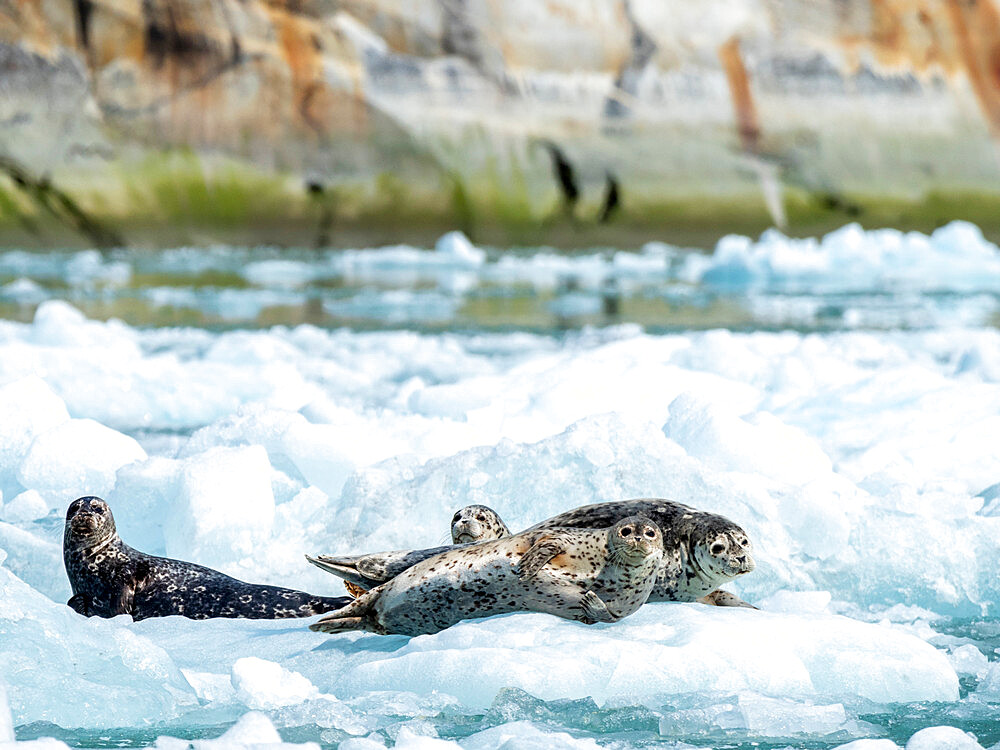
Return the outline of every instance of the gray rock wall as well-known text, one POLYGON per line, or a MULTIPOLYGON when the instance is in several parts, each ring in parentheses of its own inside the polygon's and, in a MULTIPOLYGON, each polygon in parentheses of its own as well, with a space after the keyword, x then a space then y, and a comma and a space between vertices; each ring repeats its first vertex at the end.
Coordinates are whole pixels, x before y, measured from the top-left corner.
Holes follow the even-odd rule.
POLYGON ((82 235, 75 210, 131 243, 222 239, 344 243, 369 233, 375 240, 410 237, 456 225, 498 241, 550 241, 572 244, 756 230, 774 222, 795 232, 852 220, 920 226, 964 212, 990 229, 1000 187, 996 140, 1000 129, 1000 9, 995 0, 543 0, 308 0, 298 3, 260 0, 9 0, 0 4, 0 174, 0 244, 82 235))

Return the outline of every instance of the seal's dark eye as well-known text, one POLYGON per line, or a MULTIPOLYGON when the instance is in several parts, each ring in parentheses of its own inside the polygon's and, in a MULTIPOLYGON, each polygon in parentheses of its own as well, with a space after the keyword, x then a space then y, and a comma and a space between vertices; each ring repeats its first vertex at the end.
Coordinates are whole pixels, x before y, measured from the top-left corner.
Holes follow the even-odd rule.
POLYGON ((627 537, 631 536, 633 531, 631 527, 626 526, 626 527, 621 528, 619 532, 622 537, 627 537))
POLYGON ((485 516, 480 514, 476 516, 476 520, 480 522, 485 522, 485 516))
POLYGON ((722 542, 716 542, 711 546, 710 550, 713 555, 717 555, 721 554, 725 551, 726 547, 722 542))
POLYGON ((452 524, 457 523, 461 518, 461 514, 460 512, 456 512, 452 519, 452 524))
POLYGON ((656 534, 654 530, 650 528, 647 528, 644 533, 645 536, 650 539, 655 538, 656 534))

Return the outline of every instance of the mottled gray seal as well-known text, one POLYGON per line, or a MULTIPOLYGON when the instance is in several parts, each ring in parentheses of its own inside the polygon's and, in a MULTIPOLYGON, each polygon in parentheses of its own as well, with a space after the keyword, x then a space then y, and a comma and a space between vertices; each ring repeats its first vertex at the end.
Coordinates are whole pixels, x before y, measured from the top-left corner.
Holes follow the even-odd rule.
POLYGON ((434 633, 464 620, 522 611, 541 612, 587 623, 616 621, 634 612, 645 602, 654 583, 662 552, 662 534, 657 524, 642 516, 631 516, 603 530, 553 529, 528 532, 476 544, 454 547, 417 563, 386 583, 367 592, 347 606, 320 619, 309 629, 330 633, 361 630, 382 634, 416 635, 434 633))
POLYGON ((454 544, 458 544, 491 540, 503 538, 511 535, 510 530, 495 510, 483 505, 469 505, 456 512, 451 520, 451 535, 454 544))
POLYGON ((215 617, 269 619, 310 616, 335 610, 352 601, 351 597, 321 597, 285 588, 245 583, 216 571, 194 564, 145 554, 126 545, 118 535, 112 513, 106 502, 96 497, 82 497, 73 502, 67 512, 63 546, 64 564, 74 594, 67 604, 85 616, 111 617, 127 613, 137 620, 157 616, 180 615, 194 619, 205 619, 215 617))
POLYGON ((663 533, 665 554, 649 601, 701 601, 719 606, 733 606, 754 607, 729 593, 715 590, 721 585, 755 569, 750 540, 742 527, 724 516, 697 510, 683 504, 663 499, 648 498, 592 504, 557 515, 533 526, 528 530, 540 530, 548 528, 592 528, 607 525, 623 515, 644 515, 659 525, 663 533))
MULTIPOLYGON (((526 531, 562 528, 598 529, 607 527, 624 516, 643 515, 658 524, 663 533, 664 552, 656 581, 648 601, 699 601, 710 605, 754 607, 728 592, 715 590, 722 584, 755 569, 751 545, 744 529, 721 515, 704 512, 670 500, 652 498, 600 503, 584 506, 555 516, 532 527, 526 531)), ((426 558, 440 553, 450 547, 436 547, 423 550, 394 551, 356 556, 330 556, 306 557, 310 562, 350 582, 360 589, 369 589, 379 585, 426 558)))

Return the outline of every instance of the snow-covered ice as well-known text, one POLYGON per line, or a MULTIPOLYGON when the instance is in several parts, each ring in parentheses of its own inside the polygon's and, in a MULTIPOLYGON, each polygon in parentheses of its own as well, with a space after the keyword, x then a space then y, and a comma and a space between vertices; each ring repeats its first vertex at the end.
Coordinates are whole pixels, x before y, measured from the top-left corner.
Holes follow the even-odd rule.
MULTIPOLYGON (((389 284, 319 304, 363 313, 365 299, 415 330, 354 331, 303 324, 234 331, 142 327, 90 319, 63 299, 44 300, 29 323, 0 321, 0 745, 16 736, 48 750, 96 743, 208 750, 255 745, 482 749, 696 744, 866 748, 989 747, 1000 742, 1000 511, 1000 332, 990 325, 941 323, 919 330, 885 330, 840 316, 834 331, 653 331, 629 324, 560 333, 424 330, 423 323, 447 321, 476 283, 528 285, 561 316, 596 310, 612 279, 624 295, 646 283, 786 294, 817 288, 849 293, 862 305, 864 289, 909 293, 922 284, 998 298, 998 250, 967 225, 955 224, 928 237, 848 227, 821 240, 724 240, 712 255, 688 256, 666 246, 574 256, 488 253, 453 233, 428 252, 406 247, 287 259, 222 248, 170 251, 156 262, 238 275, 254 290, 297 298, 315 283, 345 275, 375 281, 400 275, 425 285, 405 299, 389 284), (445 542, 453 510, 470 502, 491 505, 516 529, 580 504, 627 497, 666 496, 741 522, 754 542, 757 571, 727 586, 762 611, 664 603, 649 605, 617 625, 586 626, 530 613, 467 622, 432 636, 317 635, 298 622, 83 619, 64 605, 70 594, 61 559, 62 516, 69 501, 85 493, 107 497, 125 541, 146 552, 193 560, 245 579, 340 595, 341 583, 304 562, 303 555, 431 546, 445 542)), ((0 274, 71 281, 81 289, 118 288, 151 261, 68 253, 52 257, 0 253, 0 274)))

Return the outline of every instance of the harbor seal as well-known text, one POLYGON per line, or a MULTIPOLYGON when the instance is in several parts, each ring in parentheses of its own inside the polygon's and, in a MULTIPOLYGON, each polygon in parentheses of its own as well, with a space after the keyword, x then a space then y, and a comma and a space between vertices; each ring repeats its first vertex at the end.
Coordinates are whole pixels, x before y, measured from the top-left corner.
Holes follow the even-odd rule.
POLYGON ((718 606, 756 607, 727 592, 715 590, 721 585, 755 569, 751 542, 742 527, 723 516, 698 510, 677 502, 655 498, 645 498, 587 505, 552 517, 528 529, 543 530, 547 528, 592 528, 605 525, 624 515, 642 514, 659 525, 663 533, 665 554, 649 601, 697 601, 718 606))
POLYGON ((362 630, 382 634, 416 635, 434 633, 464 620, 522 611, 541 612, 586 623, 614 622, 636 611, 646 600, 655 581, 663 548, 661 528, 647 518, 632 515, 602 530, 556 529, 528 532, 476 544, 453 547, 416 564, 337 611, 310 625, 311 630, 329 633, 362 630))
MULTIPOLYGON (((750 542, 742 527, 722 516, 697 510, 686 505, 665 499, 651 498, 591 504, 563 513, 530 527, 527 531, 561 528, 597 529, 609 526, 624 516, 642 515, 656 522, 663 534, 664 552, 656 582, 649 598, 650 602, 662 601, 699 602, 717 606, 755 607, 728 592, 717 590, 719 586, 753 570, 755 566, 750 542)), ((418 562, 450 548, 435 547, 423 550, 396 551, 354 556, 306 556, 310 562, 350 582, 358 589, 370 589, 387 581, 418 562)), ((464 516, 467 509, 461 509, 455 517, 464 516)))
POLYGON ((459 544, 504 538, 511 535, 510 530, 495 510, 483 505, 469 505, 456 512, 451 520, 451 535, 454 544, 459 544))
POLYGON ((63 550, 64 564, 74 594, 67 605, 85 616, 111 617, 127 613, 137 620, 158 616, 179 615, 194 619, 218 617, 264 619, 306 617, 335 610, 352 601, 351 597, 321 597, 298 591, 272 586, 248 584, 200 565, 145 554, 126 545, 119 537, 111 510, 102 498, 90 496, 77 499, 68 508, 64 533, 63 550))

